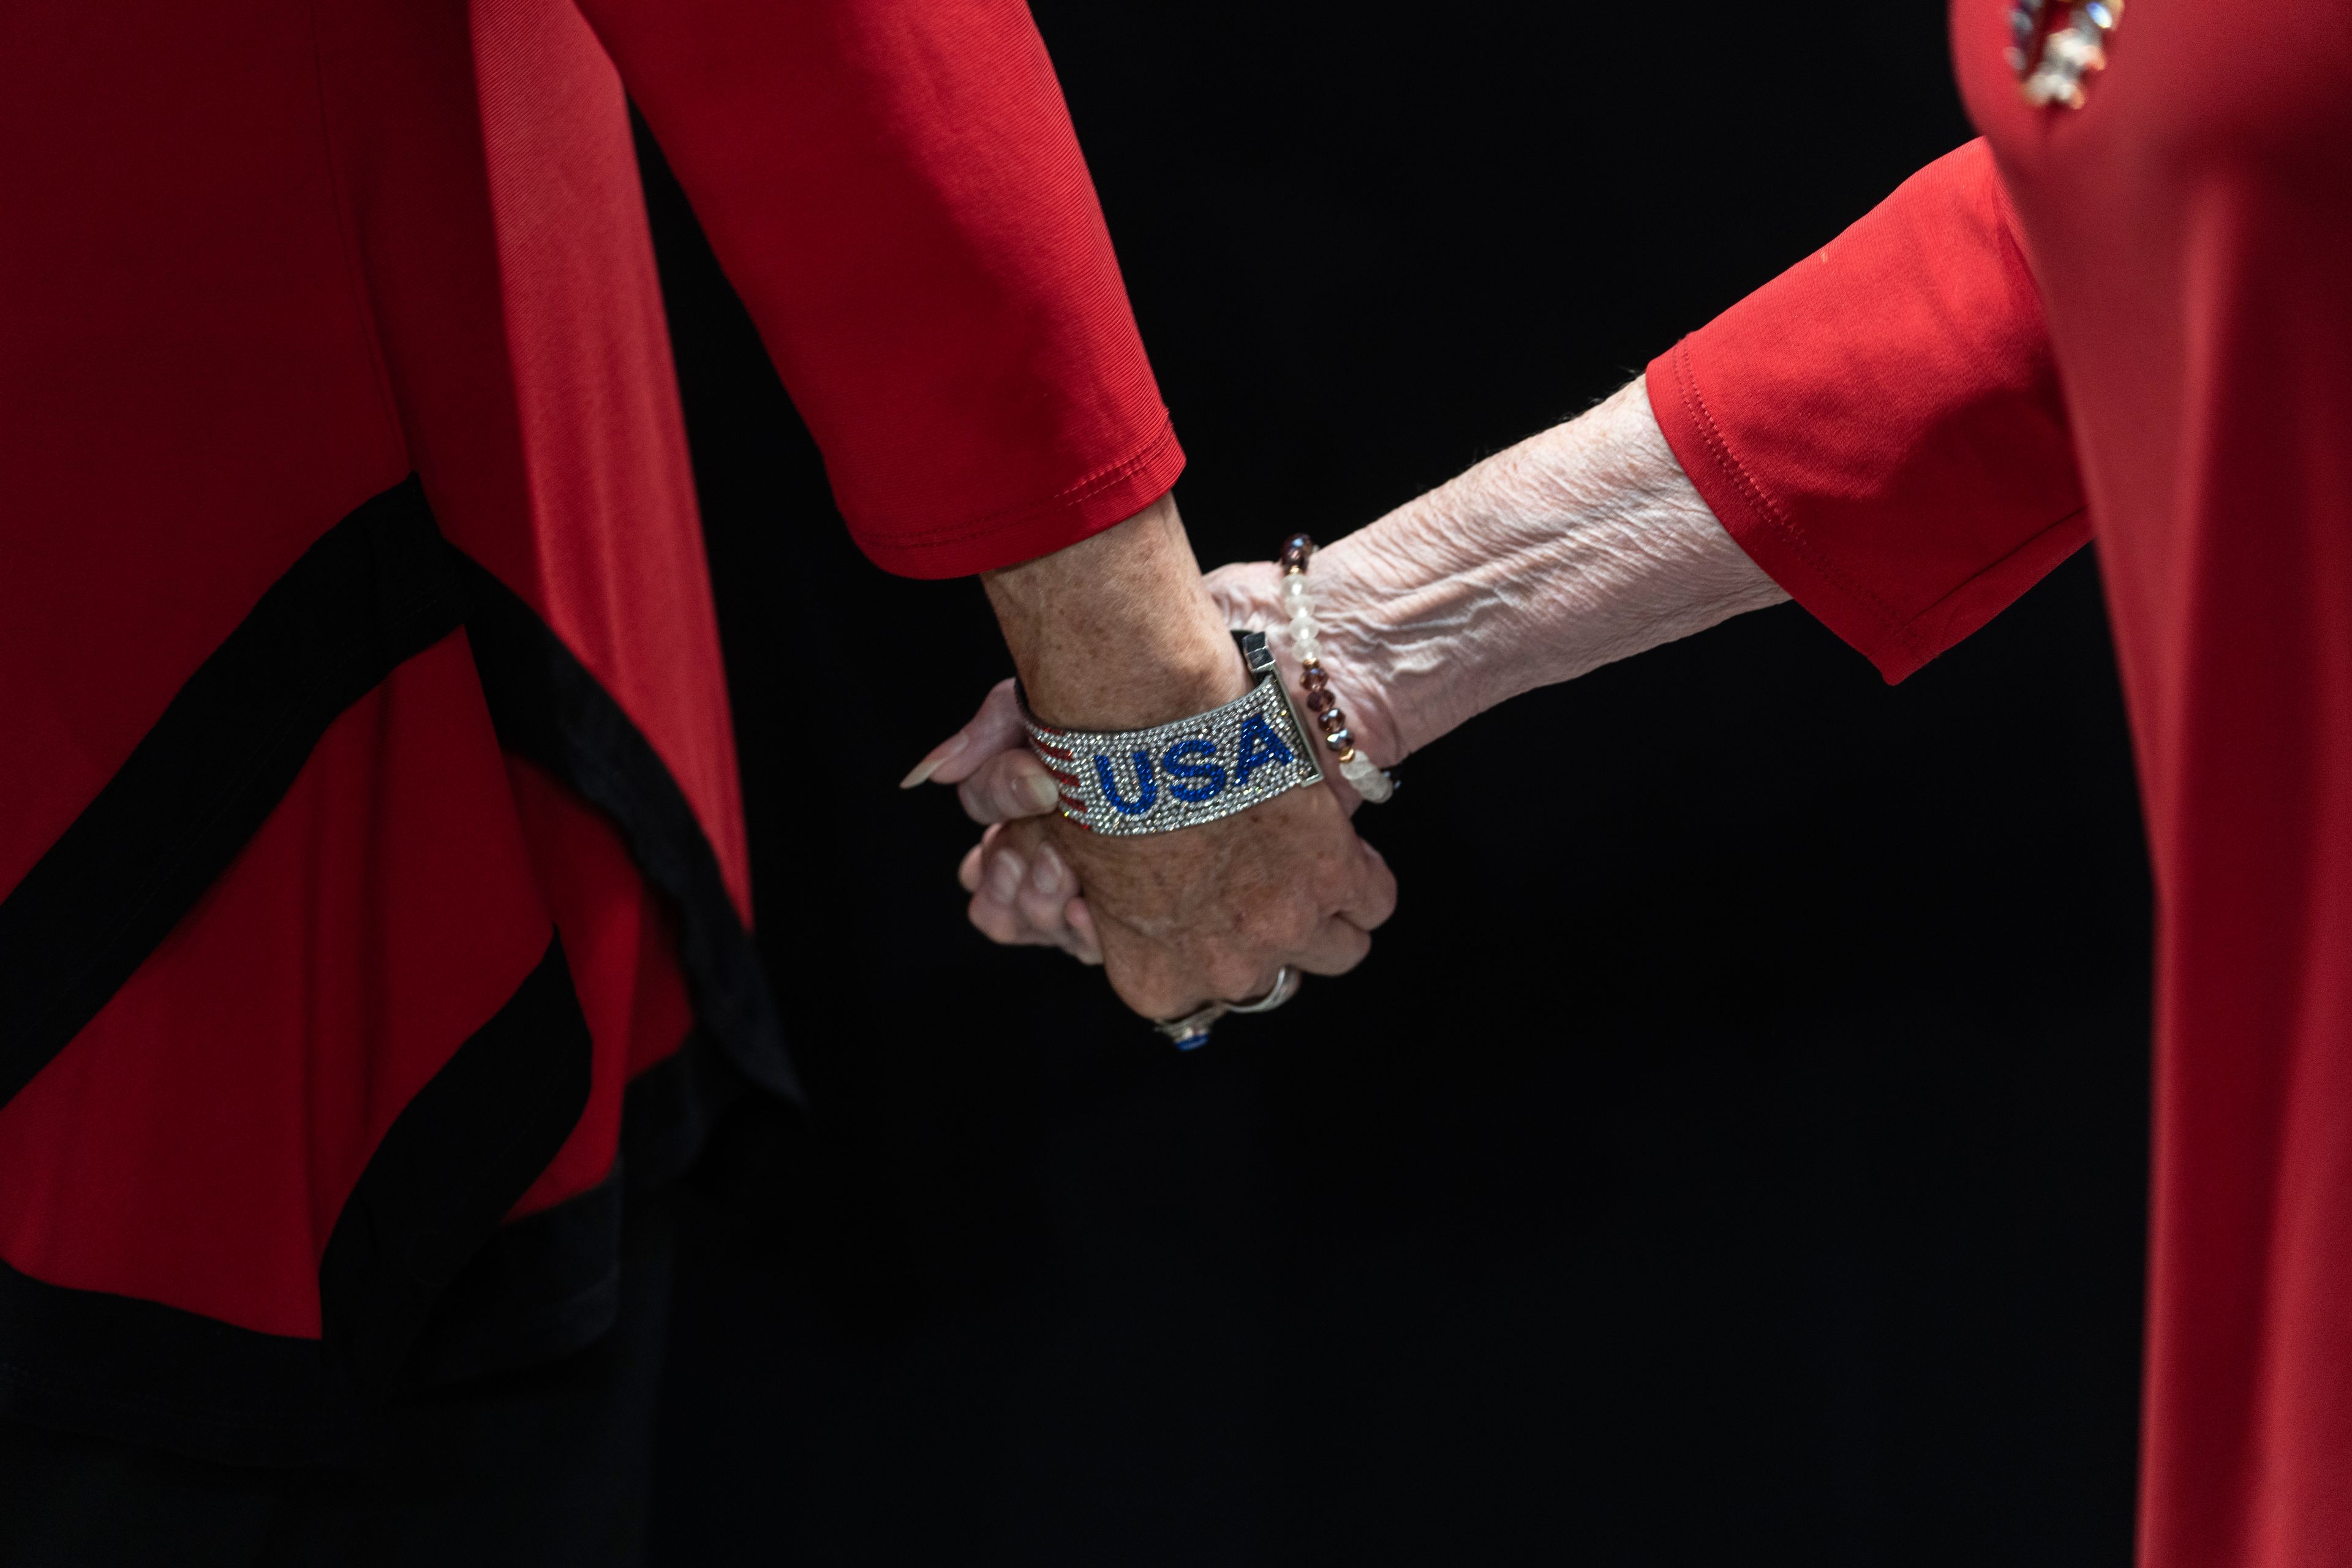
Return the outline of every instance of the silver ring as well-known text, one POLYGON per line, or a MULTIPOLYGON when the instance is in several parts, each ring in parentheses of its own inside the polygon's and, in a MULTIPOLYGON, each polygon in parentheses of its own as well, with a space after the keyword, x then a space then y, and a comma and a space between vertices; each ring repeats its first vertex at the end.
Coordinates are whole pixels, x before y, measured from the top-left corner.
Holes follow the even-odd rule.
POLYGON ((1239 1014, 1259 1014, 1270 1012, 1281 1006, 1295 996, 1300 988, 1303 977, 1295 967, 1286 964, 1280 967, 1274 984, 1265 994, 1252 1002, 1229 1004, 1229 1011, 1239 1014))
POLYGON ((1180 1018, 1155 1021, 1155 1026, 1180 1050, 1193 1050, 1207 1042, 1212 1026, 1228 1013, 1263 1014, 1278 1008, 1297 994, 1303 978, 1298 971, 1286 963, 1279 968, 1275 983, 1262 997, 1244 1003, 1213 1002, 1180 1018))

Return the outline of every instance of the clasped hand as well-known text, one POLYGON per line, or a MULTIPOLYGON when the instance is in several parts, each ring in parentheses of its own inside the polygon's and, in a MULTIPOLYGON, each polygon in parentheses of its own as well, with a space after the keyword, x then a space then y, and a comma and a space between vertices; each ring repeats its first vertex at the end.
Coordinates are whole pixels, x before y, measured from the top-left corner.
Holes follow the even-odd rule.
MULTIPOLYGON (((1059 817, 1057 785, 1026 747, 1013 684, 1009 679, 992 690, 970 722, 929 754, 910 778, 956 785, 967 815, 986 828, 959 869, 974 926, 998 943, 1056 945, 1089 964, 1102 964, 1121 1000, 1147 1018, 1177 1017, 1210 1001, 1244 1001, 1265 994, 1286 963, 1310 974, 1339 975, 1359 963, 1396 904, 1395 879, 1378 851, 1356 835, 1349 819, 1360 802, 1330 769, 1324 785, 1293 790, 1255 807, 1204 825, 1146 837, 1116 838, 1092 834, 1059 817)), ((1277 620, 1279 577, 1272 564, 1244 564, 1213 573, 1206 584, 1231 626, 1266 626, 1277 620)), ((1297 690, 1297 671, 1285 661, 1285 679, 1297 690)))

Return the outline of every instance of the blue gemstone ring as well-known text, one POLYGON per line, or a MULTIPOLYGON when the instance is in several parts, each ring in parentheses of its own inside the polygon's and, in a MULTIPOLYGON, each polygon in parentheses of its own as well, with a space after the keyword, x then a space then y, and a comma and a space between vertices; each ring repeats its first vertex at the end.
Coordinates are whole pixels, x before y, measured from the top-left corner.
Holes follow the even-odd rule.
POLYGON ((1269 1013, 1296 996, 1303 980, 1299 971, 1286 963, 1279 968, 1274 984, 1265 994, 1254 1001, 1236 1003, 1214 1002, 1180 1018, 1155 1021, 1155 1026, 1179 1051, 1191 1051, 1207 1043, 1212 1026, 1228 1013, 1269 1013))

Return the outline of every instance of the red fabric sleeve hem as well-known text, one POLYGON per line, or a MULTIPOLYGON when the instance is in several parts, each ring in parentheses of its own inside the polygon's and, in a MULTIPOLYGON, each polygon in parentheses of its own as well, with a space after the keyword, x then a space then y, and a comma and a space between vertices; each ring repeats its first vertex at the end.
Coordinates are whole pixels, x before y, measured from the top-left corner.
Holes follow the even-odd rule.
POLYGON ((1697 385, 1685 342, 1650 363, 1645 380, 1654 416, 1685 471, 1737 544, 1804 609, 1871 661, 1890 684, 1898 683, 1943 651, 1976 631, 2092 538, 2087 510, 2069 510, 1906 620, 1841 570, 1771 499, 1727 445, 1697 385))
POLYGON ((1979 628, 2090 537, 2082 485, 2038 289, 2015 239, 2013 218, 1987 146, 1977 140, 1930 163, 1827 245, 1717 317, 1649 366, 1646 382, 1658 424, 1698 490, 1745 552, 1815 616, 1895 683, 1979 628))
POLYGON ((1649 363, 1645 386, 1658 426, 1692 483, 1736 543, 1804 609, 1871 661, 1890 684, 1899 682, 1927 662, 1934 653, 1886 605, 1837 568, 1773 502, 1730 449, 1707 409, 1689 364, 1686 339, 1649 363))
POLYGON ((886 534, 852 528, 857 545, 877 566, 898 575, 929 580, 965 576, 1048 555, 1134 516, 1171 489, 1186 460, 1170 421, 1164 417, 1155 433, 1135 451, 1039 502, 1001 510, 951 528, 886 534))

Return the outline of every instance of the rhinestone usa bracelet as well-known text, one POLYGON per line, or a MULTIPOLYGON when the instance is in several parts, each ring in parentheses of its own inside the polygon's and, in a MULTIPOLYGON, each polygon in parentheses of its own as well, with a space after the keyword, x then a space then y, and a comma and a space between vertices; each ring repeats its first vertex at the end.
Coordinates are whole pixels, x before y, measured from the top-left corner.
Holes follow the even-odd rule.
POLYGON ((1306 570, 1317 547, 1309 536, 1300 532, 1286 542, 1278 559, 1284 572, 1283 593, 1285 609, 1289 617, 1292 647, 1301 666, 1304 698, 1342 775, 1366 801, 1376 804, 1388 801, 1396 787, 1393 776, 1359 753, 1320 658, 1319 635, 1306 570))
POLYGON ((1262 803, 1288 790, 1321 782, 1325 775, 1312 750, 1307 731, 1293 708, 1263 632, 1234 632, 1234 640, 1253 680, 1251 689, 1228 704, 1187 719, 1135 731, 1093 731, 1050 724, 1034 717, 1022 693, 1021 710, 1030 747, 1057 783, 1062 817, 1088 831, 1116 837, 1163 833, 1207 823, 1262 803))

